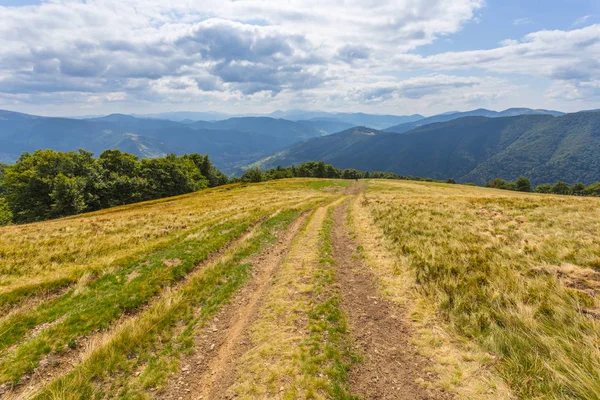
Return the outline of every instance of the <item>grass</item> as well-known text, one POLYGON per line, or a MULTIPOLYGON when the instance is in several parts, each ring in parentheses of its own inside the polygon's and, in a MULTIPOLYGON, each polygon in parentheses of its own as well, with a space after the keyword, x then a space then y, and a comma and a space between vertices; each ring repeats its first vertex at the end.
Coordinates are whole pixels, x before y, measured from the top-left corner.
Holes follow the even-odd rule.
POLYGON ((345 372, 358 360, 351 350, 352 342, 339 298, 332 245, 332 208, 350 198, 349 215, 362 257, 378 278, 382 294, 406 307, 414 328, 413 342, 429 360, 438 385, 462 398, 585 399, 600 398, 600 225, 599 199, 518 193, 458 185, 419 182, 370 180, 366 192, 354 197, 343 194, 347 181, 293 179, 255 184, 226 186, 180 197, 132 205, 54 221, 0 228, 0 383, 28 382, 17 387, 23 398, 87 399, 115 398, 134 399, 160 397, 185 354, 194 351, 194 343, 212 317, 250 279, 253 267, 249 260, 269 246, 300 212, 312 210, 270 284, 248 331, 252 344, 236 365, 239 371, 230 394, 243 398, 353 399, 345 372), (58 356, 73 362, 53 371, 57 376, 47 384, 38 378, 38 364, 58 356))
POLYGON ((435 187, 427 184, 374 182, 372 188, 364 199, 381 231, 391 242, 400 263, 407 263, 415 283, 415 290, 427 299, 455 335, 474 341, 497 358, 496 369, 517 397, 524 398, 600 398, 600 327, 597 321, 581 311, 595 308, 596 301, 590 294, 585 282, 569 287, 569 280, 555 272, 553 267, 571 264, 576 269, 596 266, 600 252, 600 239, 591 233, 600 230, 600 216, 598 200, 552 196, 516 194, 461 186, 435 187))
POLYGON ((332 240, 334 222, 333 217, 333 208, 330 206, 320 231, 319 262, 319 268, 315 270, 313 278, 313 296, 308 309, 308 334, 301 346, 303 372, 309 377, 313 377, 311 391, 323 391, 330 399, 358 399, 351 394, 347 381, 347 373, 352 364, 358 362, 358 357, 353 351, 344 313, 340 307, 340 296, 336 281, 335 261, 333 257, 332 240))
POLYGON ((174 371, 180 354, 190 347, 192 335, 197 326, 208 320, 236 291, 250 277, 251 265, 244 261, 275 240, 274 230, 283 229, 298 215, 298 211, 292 210, 277 215, 262 225, 241 244, 213 266, 193 276, 181 289, 174 293, 168 293, 137 318, 119 329, 102 345, 97 347, 82 364, 69 374, 52 383, 39 394, 38 398, 103 398, 104 396, 126 398, 137 398, 144 395, 147 389, 159 386, 165 382, 169 372, 174 371), (141 368, 143 372, 134 378, 134 372, 141 368), (176 330, 179 324, 183 324, 183 329, 176 330), (194 311, 196 307, 201 307, 199 312, 194 311), (115 377, 109 384, 104 383, 115 377))
POLYGON ((56 292, 76 282, 91 269, 101 272, 119 265, 127 265, 152 252, 169 247, 186 237, 187 233, 210 221, 218 221, 236 214, 258 209, 271 210, 281 207, 290 207, 309 198, 323 199, 331 195, 326 192, 308 190, 310 182, 297 180, 248 186, 232 185, 211 189, 198 193, 109 209, 80 216, 25 225, 15 225, 0 228, 0 311, 5 312, 30 298, 56 292))
POLYGON ((0 323, 0 349, 4 349, 22 339, 28 330, 49 322, 51 326, 29 339, 21 343, 0 362, 0 382, 10 381, 17 383, 24 374, 34 369, 45 354, 59 351, 82 336, 94 331, 107 329, 113 321, 145 304, 169 285, 183 278, 200 262, 207 258, 210 253, 216 251, 241 234, 263 216, 261 212, 244 218, 236 219, 209 227, 172 247, 160 251, 124 267, 104 274, 83 287, 75 287, 57 299, 43 303, 37 308, 13 314, 0 323))

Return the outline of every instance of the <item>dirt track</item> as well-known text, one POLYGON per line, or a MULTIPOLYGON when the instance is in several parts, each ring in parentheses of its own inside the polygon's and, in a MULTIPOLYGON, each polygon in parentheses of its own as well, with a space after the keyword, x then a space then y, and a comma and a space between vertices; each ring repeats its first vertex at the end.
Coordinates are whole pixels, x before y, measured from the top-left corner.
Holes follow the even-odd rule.
MULTIPOLYGON (((362 360, 353 366, 349 373, 349 385, 352 393, 363 399, 446 399, 452 397, 447 393, 426 388, 422 383, 432 381, 435 377, 426 371, 429 361, 418 355, 410 340, 412 333, 405 309, 380 296, 376 278, 356 257, 356 244, 350 236, 345 216, 348 202, 336 204, 334 210, 333 251, 337 279, 342 299, 341 308, 348 320, 348 327, 356 351, 362 360)), ((167 389, 156 394, 159 399, 230 399, 235 397, 231 390, 239 376, 239 364, 245 354, 256 347, 249 333, 251 326, 258 318, 267 293, 290 249, 297 238, 307 216, 303 215, 290 226, 286 232, 282 232, 277 243, 251 261, 254 266, 254 274, 250 282, 213 319, 196 338, 194 353, 183 360, 181 370, 171 378, 167 389)), ((364 188, 354 184, 346 193, 350 201, 364 188)), ((268 398, 282 398, 282 395, 269 395, 268 398)), ((267 398, 259 395, 253 398, 267 398)))
POLYGON ((241 290, 232 301, 218 313, 203 334, 196 339, 196 353, 182 362, 183 369, 176 376, 171 379, 172 383, 165 393, 160 394, 160 398, 169 399, 228 399, 227 390, 235 378, 235 362, 246 351, 250 344, 247 334, 247 330, 250 324, 256 316, 258 308, 272 278, 288 251, 303 222, 307 218, 305 213, 291 225, 286 232, 282 233, 277 243, 262 254, 251 261, 255 266, 252 281, 241 290))
POLYGON ((337 278, 341 289, 342 301, 341 305, 347 316, 350 331, 362 360, 350 370, 349 381, 353 393, 365 399, 439 399, 451 398, 446 394, 425 389, 418 381, 429 381, 432 377, 425 372, 428 361, 418 355, 409 341, 412 333, 411 329, 407 322, 406 310, 379 295, 375 276, 356 258, 356 243, 350 238, 345 216, 346 206, 341 206, 334 211, 335 222, 333 248, 337 271, 337 278))

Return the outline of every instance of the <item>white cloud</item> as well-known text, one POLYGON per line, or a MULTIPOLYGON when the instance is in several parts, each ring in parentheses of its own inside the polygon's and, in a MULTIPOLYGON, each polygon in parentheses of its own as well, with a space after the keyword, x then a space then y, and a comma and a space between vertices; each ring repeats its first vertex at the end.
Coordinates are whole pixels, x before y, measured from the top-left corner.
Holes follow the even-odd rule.
POLYGON ((527 17, 522 17, 524 18, 518 18, 514 20, 513 21, 513 25, 524 25, 533 23, 533 21, 532 19, 527 17))
POLYGON ((89 96, 94 101, 166 99, 213 96, 242 98, 266 91, 269 97, 326 87, 328 80, 348 87, 348 79, 367 76, 372 81, 379 81, 378 72, 387 67, 394 53, 410 51, 441 36, 454 33, 474 17, 474 12, 483 5, 483 0, 459 0, 451 2, 440 0, 337 0, 324 3, 316 0, 290 0, 283 3, 277 0, 206 1, 171 0, 168 7, 163 0, 53 0, 37 6, 0 8, 0 92, 6 95, 22 95, 33 101, 53 95, 57 99, 69 98, 68 93, 80 93, 72 98, 89 96))
POLYGON ((584 25, 591 17, 592 19, 592 15, 586 15, 576 19, 571 26, 572 28, 577 26, 584 25))
MULTIPOLYGON (((55 105, 66 104, 65 109, 76 107, 127 107, 136 111, 193 105, 237 112, 242 106, 249 111, 291 107, 336 108, 360 106, 385 108, 386 112, 423 111, 423 107, 441 107, 447 105, 452 109, 501 101, 524 89, 507 84, 514 74, 551 80, 546 98, 557 100, 560 86, 566 89, 564 99, 593 98, 599 94, 593 83, 600 80, 600 24, 568 31, 538 31, 518 39, 506 39, 493 49, 442 53, 422 57, 416 50, 441 38, 448 40, 468 22, 478 22, 477 12, 484 4, 484 0, 334 0, 326 2, 314 0, 170 0, 168 7, 163 0, 50 0, 38 6, 0 8, 0 104, 55 105), (411 77, 402 79, 392 76, 391 71, 411 77)), ((522 18, 514 22, 520 24, 532 21, 522 18)), ((590 19, 585 16, 578 24, 584 24, 590 19)))
MULTIPOLYGON (((415 55, 402 54, 396 57, 400 67, 411 69, 421 69, 426 68, 437 70, 479 69, 489 72, 505 74, 519 74, 545 78, 560 82, 568 82, 576 87, 584 86, 585 81, 600 80, 600 25, 593 25, 581 29, 566 31, 541 31, 529 34, 518 41, 514 40, 508 40, 501 42, 501 47, 485 50, 443 53, 426 57, 415 55)), ((570 91, 569 99, 575 95, 575 91, 570 91)))

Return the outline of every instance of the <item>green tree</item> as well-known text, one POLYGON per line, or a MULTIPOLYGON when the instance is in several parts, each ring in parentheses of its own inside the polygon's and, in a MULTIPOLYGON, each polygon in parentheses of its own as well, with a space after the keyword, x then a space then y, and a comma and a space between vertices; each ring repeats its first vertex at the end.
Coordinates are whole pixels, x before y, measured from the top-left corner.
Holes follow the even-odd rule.
POLYGON ((529 179, 525 177, 519 177, 516 181, 516 187, 518 191, 525 192, 531 192, 532 188, 531 183, 529 179))
POLYGON ((451 178, 448 178, 446 181, 446 183, 451 184, 456 184, 456 183, 455 179, 451 178))
POLYGON ((52 202, 49 218, 59 217, 77 214, 85 211, 87 207, 86 200, 85 202, 87 181, 85 177, 68 177, 60 173, 54 178, 53 189, 50 195, 52 202))
POLYGON ((259 168, 252 168, 250 169, 249 169, 243 174, 241 178, 240 177, 241 182, 250 183, 262 182, 263 180, 263 175, 259 168))
POLYGON ((573 195, 580 196, 584 196, 586 187, 585 186, 583 183, 576 183, 571 186, 571 191, 573 195))
POLYGON ((571 189, 567 183, 565 182, 559 181, 553 185, 552 188, 552 193, 557 194, 566 195, 568 195, 572 194, 571 189))
POLYGON ((584 192, 586 196, 600 196, 600 182, 596 182, 587 186, 584 192))
POLYGON ((552 193, 552 188, 553 186, 549 184, 541 184, 537 186, 535 190, 538 193, 552 193))
POLYGON ((495 178, 497 179, 490 180, 485 186, 489 188, 504 189, 508 188, 507 187, 507 182, 503 179, 499 178, 495 178))
POLYGON ((3 197, 0 197, 0 226, 3 226, 8 224, 11 223, 13 216, 11 211, 9 207, 8 201, 3 197))

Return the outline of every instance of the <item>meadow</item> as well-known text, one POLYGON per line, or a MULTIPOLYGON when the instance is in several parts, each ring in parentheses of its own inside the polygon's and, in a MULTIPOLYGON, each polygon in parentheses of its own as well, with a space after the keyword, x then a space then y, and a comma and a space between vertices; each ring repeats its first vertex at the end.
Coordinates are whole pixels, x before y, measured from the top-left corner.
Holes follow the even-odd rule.
POLYGON ((178 197, 124 206, 68 218, 0 228, 0 392, 6 398, 72 399, 109 398, 208 398, 355 399, 359 398, 558 399, 600 399, 600 308, 597 297, 600 286, 600 199, 523 193, 452 184, 379 180, 350 181, 317 179, 286 179, 255 184, 232 184, 178 197))

